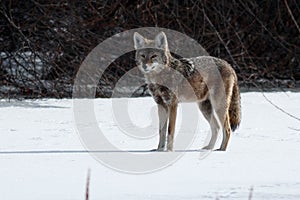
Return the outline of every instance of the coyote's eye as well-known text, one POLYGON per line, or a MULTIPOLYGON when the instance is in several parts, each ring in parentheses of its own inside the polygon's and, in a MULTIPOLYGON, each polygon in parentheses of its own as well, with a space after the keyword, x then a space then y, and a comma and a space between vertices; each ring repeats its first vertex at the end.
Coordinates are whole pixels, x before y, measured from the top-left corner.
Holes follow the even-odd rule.
POLYGON ((153 59, 157 57, 158 56, 154 54, 155 55, 153 55, 149 58, 153 59))
POLYGON ((139 55, 143 58, 147 57, 143 54, 139 55))

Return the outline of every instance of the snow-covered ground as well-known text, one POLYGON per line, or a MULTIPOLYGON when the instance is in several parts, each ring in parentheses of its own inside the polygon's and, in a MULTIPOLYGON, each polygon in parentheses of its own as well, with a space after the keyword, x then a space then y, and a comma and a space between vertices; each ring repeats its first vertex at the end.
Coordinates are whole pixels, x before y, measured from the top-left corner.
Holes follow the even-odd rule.
MULTIPOLYGON (((0 100, 0 200, 18 199, 27 200, 39 199, 48 200, 58 199, 71 200, 84 200, 87 172, 91 169, 90 194, 90 199, 131 199, 135 200, 146 199, 164 200, 201 199, 248 199, 250 187, 253 187, 252 199, 256 200, 261 199, 300 199, 300 122, 283 113, 268 102, 261 93, 242 93, 242 123, 239 129, 232 135, 227 152, 213 152, 204 159, 200 159, 199 152, 187 152, 180 159, 164 169, 150 173, 135 175, 116 171, 105 166, 96 160, 92 155, 83 152, 85 149, 82 144, 75 125, 72 100, 56 100, 52 99, 16 101, 0 100), (67 152, 57 152, 65 149, 67 152)), ((94 111, 97 123, 109 141, 120 149, 135 150, 148 150, 154 148, 157 144, 156 126, 149 126, 150 135, 142 139, 137 136, 124 135, 112 112, 112 101, 108 99, 95 99, 94 104, 94 111)), ((135 126, 124 125, 128 130, 132 130, 136 135, 136 127, 143 127, 148 126, 153 118, 155 112, 153 99, 149 98, 121 99, 115 101, 128 101, 128 113, 135 126)), ((291 114, 300 117, 300 93, 265 93, 272 102, 291 114)), ((191 149, 200 148, 207 133, 208 125, 199 113, 201 120, 191 149)), ((115 152, 101 152, 112 157, 115 152)), ((184 116, 179 112, 178 125, 184 116)), ((153 155, 173 154, 154 152, 153 155)), ((149 152, 138 152, 137 154, 149 154, 149 152)), ((179 141, 175 141, 175 150, 178 145, 179 141)))

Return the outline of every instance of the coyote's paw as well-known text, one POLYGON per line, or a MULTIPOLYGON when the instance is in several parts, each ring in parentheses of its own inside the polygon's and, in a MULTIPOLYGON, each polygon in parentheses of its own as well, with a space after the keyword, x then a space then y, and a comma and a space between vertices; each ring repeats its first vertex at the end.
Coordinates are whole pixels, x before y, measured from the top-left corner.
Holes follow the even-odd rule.
POLYGON ((208 150, 212 151, 214 149, 210 146, 206 146, 201 149, 203 150, 208 150))
POLYGON ((159 148, 155 149, 151 149, 150 151, 152 152, 156 151, 160 152, 165 151, 164 148, 159 148))
POLYGON ((220 148, 215 150, 213 151, 226 151, 226 149, 220 148))

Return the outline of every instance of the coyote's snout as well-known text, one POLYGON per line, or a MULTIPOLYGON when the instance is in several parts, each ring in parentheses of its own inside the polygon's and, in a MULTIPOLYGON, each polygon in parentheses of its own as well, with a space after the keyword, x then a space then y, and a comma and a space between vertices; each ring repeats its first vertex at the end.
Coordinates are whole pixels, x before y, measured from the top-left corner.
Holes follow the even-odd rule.
POLYGON ((231 132, 239 126, 241 117, 240 100, 240 94, 236 75, 232 67, 225 61, 214 57, 206 56, 201 56, 193 58, 187 58, 177 59, 171 56, 168 46, 167 38, 164 32, 159 33, 154 40, 148 40, 135 31, 134 36, 134 46, 136 50, 136 59, 137 65, 144 75, 150 92, 158 106, 159 126, 159 142, 157 150, 162 151, 166 150, 173 151, 173 143, 177 110, 178 103, 183 102, 196 102, 204 116, 210 124, 212 135, 209 144, 203 149, 214 149, 214 148, 220 129, 223 133, 223 138, 221 146, 218 150, 226 150, 231 132))

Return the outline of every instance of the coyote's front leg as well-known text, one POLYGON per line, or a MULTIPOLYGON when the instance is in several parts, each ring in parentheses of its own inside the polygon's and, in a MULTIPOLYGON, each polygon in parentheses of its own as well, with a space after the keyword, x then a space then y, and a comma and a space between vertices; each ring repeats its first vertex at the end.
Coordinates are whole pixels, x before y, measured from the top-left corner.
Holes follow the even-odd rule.
POLYGON ((177 108, 178 104, 176 100, 173 100, 172 104, 169 107, 168 112, 169 118, 168 131, 167 148, 168 151, 173 151, 174 136, 176 121, 177 112, 177 108))
POLYGON ((159 142, 157 150, 159 151, 163 151, 165 150, 166 140, 166 134, 168 119, 168 109, 166 105, 164 105, 158 104, 158 108, 159 122, 159 142))

